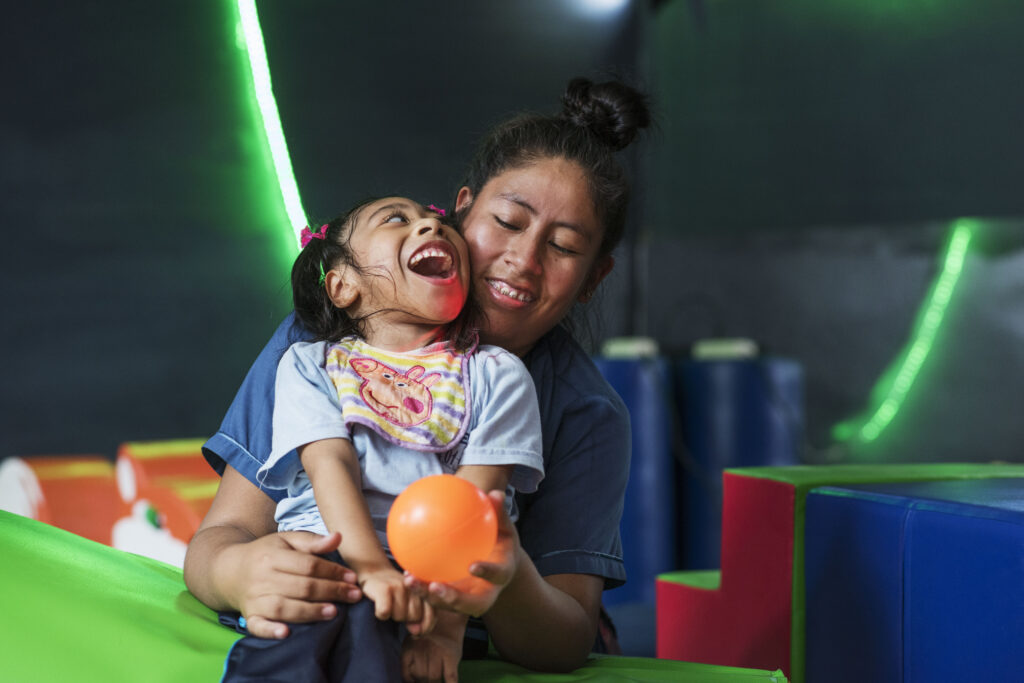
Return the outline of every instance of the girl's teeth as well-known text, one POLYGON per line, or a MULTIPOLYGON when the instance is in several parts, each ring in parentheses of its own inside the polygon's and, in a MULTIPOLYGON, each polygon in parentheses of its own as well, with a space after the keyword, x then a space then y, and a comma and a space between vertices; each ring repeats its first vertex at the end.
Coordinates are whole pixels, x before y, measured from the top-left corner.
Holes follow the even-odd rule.
POLYGON ((426 258, 432 257, 445 259, 444 266, 446 268, 450 267, 451 263, 451 257, 445 252, 438 249, 427 249, 414 255, 410 262, 410 266, 414 266, 426 258))

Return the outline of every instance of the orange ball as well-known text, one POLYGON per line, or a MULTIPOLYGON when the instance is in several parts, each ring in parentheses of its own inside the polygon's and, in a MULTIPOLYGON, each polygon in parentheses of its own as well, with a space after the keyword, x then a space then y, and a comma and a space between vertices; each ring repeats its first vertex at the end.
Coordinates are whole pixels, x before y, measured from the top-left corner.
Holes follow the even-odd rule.
POLYGON ((470 576, 468 569, 473 562, 486 559, 493 549, 497 536, 497 519, 493 506, 486 494, 469 481, 452 475, 444 474, 425 477, 412 483, 394 500, 388 516, 386 532, 391 552, 402 568, 424 581, 452 582, 470 576))

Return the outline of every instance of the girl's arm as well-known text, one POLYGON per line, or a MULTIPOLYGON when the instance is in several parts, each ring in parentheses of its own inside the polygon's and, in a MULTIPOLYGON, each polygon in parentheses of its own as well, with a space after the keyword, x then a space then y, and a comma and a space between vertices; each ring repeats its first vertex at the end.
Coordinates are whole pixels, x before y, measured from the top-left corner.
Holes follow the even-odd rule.
POLYGON ((333 618, 338 610, 333 602, 353 603, 361 598, 354 571, 316 556, 337 549, 340 540, 338 534, 323 536, 302 532, 275 533, 274 502, 231 466, 227 466, 210 509, 189 545, 184 564, 184 579, 189 590, 201 601, 212 609, 238 611, 246 618, 248 630, 254 635, 265 638, 283 638, 289 633, 285 622, 300 623, 333 618))
POLYGON ((430 608, 424 609, 423 601, 404 586, 401 573, 396 570, 386 555, 377 537, 361 487, 361 472, 358 457, 350 441, 343 438, 330 438, 310 443, 298 449, 299 456, 311 484, 320 514, 328 530, 341 533, 342 539, 339 551, 347 565, 356 572, 359 585, 375 605, 376 618, 418 623, 425 633, 433 627, 433 612, 430 608))

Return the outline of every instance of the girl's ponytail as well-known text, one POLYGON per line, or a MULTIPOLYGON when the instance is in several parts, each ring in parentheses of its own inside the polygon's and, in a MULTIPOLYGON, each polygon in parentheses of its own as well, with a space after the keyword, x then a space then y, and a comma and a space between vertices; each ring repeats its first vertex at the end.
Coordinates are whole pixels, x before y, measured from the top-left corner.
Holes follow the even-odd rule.
POLYGON ((291 281, 295 314, 302 324, 312 332, 315 340, 336 340, 348 335, 359 334, 359 321, 350 317, 346 311, 335 306, 327 294, 324 280, 327 272, 341 264, 357 267, 352 256, 349 244, 352 222, 356 213, 373 199, 361 203, 348 212, 332 220, 315 231, 303 230, 303 246, 292 268, 291 281))

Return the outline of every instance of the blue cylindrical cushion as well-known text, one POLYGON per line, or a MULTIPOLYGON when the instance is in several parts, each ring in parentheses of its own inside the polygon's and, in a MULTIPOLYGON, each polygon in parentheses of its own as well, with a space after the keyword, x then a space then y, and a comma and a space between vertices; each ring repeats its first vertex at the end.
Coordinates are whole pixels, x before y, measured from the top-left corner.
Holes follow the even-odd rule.
POLYGON ((623 587, 605 593, 604 600, 605 605, 624 603, 654 603, 655 577, 659 574, 676 568, 676 517, 675 488, 676 476, 672 450, 673 421, 675 412, 672 390, 671 364, 665 359, 613 359, 595 358, 595 362, 604 376, 625 402, 630 413, 632 430, 632 457, 622 519, 620 524, 627 581, 623 587))
POLYGON ((692 569, 715 569, 720 565, 721 477, 723 469, 737 467, 796 465, 804 430, 802 368, 796 361, 780 358, 751 358, 732 360, 684 360, 676 364, 676 384, 680 399, 685 448, 682 457, 684 466, 682 490, 684 530, 682 567, 692 569))

